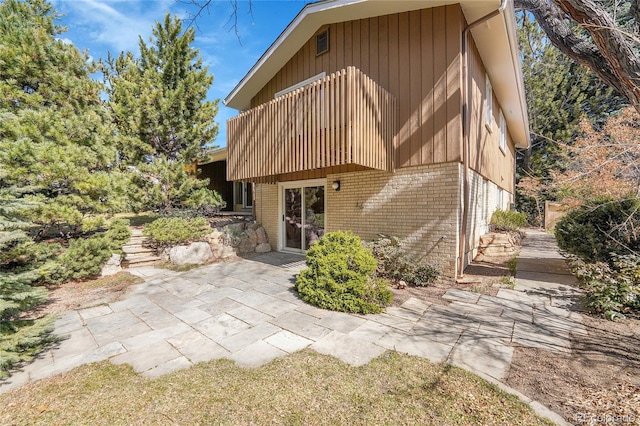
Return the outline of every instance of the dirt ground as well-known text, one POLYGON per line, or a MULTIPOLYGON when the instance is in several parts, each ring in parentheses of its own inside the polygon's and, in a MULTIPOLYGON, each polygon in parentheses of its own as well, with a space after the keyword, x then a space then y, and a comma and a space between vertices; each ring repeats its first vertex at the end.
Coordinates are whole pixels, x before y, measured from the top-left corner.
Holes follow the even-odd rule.
POLYGON ((120 272, 111 276, 89 281, 80 282, 74 281, 49 288, 49 298, 47 302, 39 306, 38 310, 32 313, 33 316, 38 317, 44 314, 57 314, 70 310, 74 310, 96 306, 103 304, 110 303, 120 300, 126 293, 128 288, 133 285, 143 282, 143 280, 126 272, 120 272))
MULTIPOLYGON (((506 383, 513 388, 549 407, 573 424, 595 425, 606 424, 629 425, 640 425, 640 321, 633 319, 611 321, 581 312, 589 336, 572 335, 572 353, 556 353, 539 349, 516 347, 506 383)), ((447 279, 441 279, 432 286, 420 288, 412 287, 393 289, 394 299, 393 305, 397 307, 412 296, 432 303, 446 305, 447 301, 441 298, 448 288, 457 288, 495 295, 500 288, 511 288, 507 263, 513 256, 483 256, 468 267, 465 273, 465 284, 459 284, 447 279)), ((50 301, 41 308, 43 313, 56 313, 118 301, 126 292, 128 287, 142 280, 123 271, 117 275, 90 282, 71 282, 50 290, 50 301)))

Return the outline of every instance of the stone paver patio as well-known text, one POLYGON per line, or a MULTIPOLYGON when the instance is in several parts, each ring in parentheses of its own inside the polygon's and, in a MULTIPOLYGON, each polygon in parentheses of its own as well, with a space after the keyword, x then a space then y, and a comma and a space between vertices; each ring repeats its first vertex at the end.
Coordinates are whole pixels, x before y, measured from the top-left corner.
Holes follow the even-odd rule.
POLYGON ((516 344, 565 352, 571 351, 569 333, 586 333, 580 315, 565 309, 575 302, 578 291, 569 285, 573 280, 550 235, 531 231, 519 256, 515 289, 501 289, 497 298, 452 288, 443 296, 451 303, 447 306, 435 305, 411 297, 400 307, 391 307, 383 314, 360 316, 322 310, 306 304, 299 299, 293 287, 295 274, 305 267, 302 258, 278 253, 271 253, 254 259, 215 264, 181 273, 147 267, 129 270, 145 279, 144 283, 132 287, 127 296, 118 302, 67 313, 56 322, 56 333, 68 337, 0 385, 0 392, 89 363, 108 359, 115 364, 126 363, 145 376, 153 377, 188 367, 198 362, 227 357, 244 367, 257 367, 276 358, 308 347, 356 366, 365 364, 388 349, 427 358, 435 362, 448 361, 498 382, 506 376, 516 344))

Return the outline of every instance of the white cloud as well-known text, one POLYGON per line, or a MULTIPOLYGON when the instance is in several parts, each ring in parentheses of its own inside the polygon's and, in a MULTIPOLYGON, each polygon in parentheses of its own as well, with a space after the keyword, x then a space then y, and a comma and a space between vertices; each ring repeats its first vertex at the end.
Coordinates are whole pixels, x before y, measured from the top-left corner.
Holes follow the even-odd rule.
POLYGON ((57 8, 66 10, 69 19, 73 24, 76 34, 76 44, 98 44, 103 46, 114 55, 126 50, 137 52, 138 48, 138 36, 142 35, 145 40, 149 38, 153 24, 157 21, 163 19, 165 13, 175 3, 171 0, 155 1, 127 0, 111 1, 91 0, 77 0, 60 2, 57 8))

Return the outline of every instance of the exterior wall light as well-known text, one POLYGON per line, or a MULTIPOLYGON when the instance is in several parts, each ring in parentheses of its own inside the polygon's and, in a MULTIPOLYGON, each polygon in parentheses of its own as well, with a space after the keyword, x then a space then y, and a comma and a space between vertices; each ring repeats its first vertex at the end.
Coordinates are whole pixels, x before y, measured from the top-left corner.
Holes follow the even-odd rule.
POLYGON ((336 191, 340 191, 341 184, 340 180, 336 180, 332 182, 332 188, 336 191))

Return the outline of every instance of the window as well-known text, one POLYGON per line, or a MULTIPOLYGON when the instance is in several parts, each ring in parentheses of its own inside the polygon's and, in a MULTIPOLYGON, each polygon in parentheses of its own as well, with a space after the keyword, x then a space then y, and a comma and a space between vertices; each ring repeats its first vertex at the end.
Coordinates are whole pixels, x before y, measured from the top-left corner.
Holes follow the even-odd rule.
POLYGON ((328 28, 316 35, 316 55, 320 55, 329 51, 329 32, 328 28))
POLYGON ((491 83, 487 74, 485 74, 485 98, 486 96, 485 105, 485 124, 490 132, 494 129, 492 127, 493 115, 493 94, 492 87, 491 83))
POLYGON ((274 99, 282 96, 307 85, 323 78, 326 76, 326 72, 321 73, 300 82, 294 85, 284 89, 274 94, 274 99))
POLYGON ((483 207, 482 205, 483 215, 483 220, 487 225, 490 221, 491 217, 489 211, 490 211, 489 202, 489 184, 487 179, 483 179, 482 186, 482 198, 483 207))
POLYGON ((251 208, 253 204, 253 184, 249 182, 245 182, 236 181, 234 184, 234 211, 244 209, 251 208))
POLYGON ((506 123, 502 110, 500 110, 499 119, 499 146, 503 153, 506 153, 506 141, 507 137, 506 130, 506 123))

